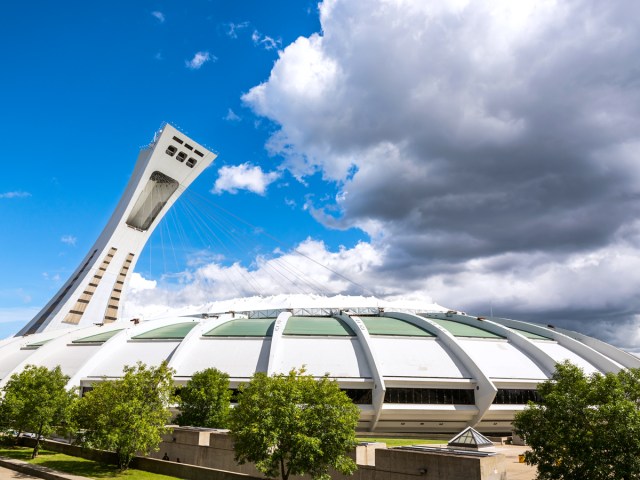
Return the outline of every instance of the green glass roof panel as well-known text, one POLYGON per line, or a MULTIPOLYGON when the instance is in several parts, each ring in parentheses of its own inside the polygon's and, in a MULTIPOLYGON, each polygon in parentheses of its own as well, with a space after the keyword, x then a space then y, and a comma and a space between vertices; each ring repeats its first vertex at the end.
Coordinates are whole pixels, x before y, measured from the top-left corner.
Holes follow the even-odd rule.
POLYGON ((97 334, 82 338, 74 340, 70 343, 74 344, 97 343, 104 343, 119 332, 123 330, 123 329, 110 330, 112 331, 102 332, 97 334))
POLYGON ((456 337, 488 338, 504 338, 504 337, 480 328, 451 320, 438 318, 429 317, 429 320, 431 320, 447 330, 456 337))
POLYGON ((38 348, 52 340, 53 339, 45 339, 47 340, 43 340, 29 344, 26 345, 26 348, 34 348, 32 349, 38 348))
POLYGON ((268 337, 272 336, 274 326, 276 318, 261 318, 259 319, 238 319, 232 320, 216 327, 204 334, 205 337, 268 337))
POLYGON ((291 316, 288 320, 283 333, 285 335, 329 336, 356 336, 351 328, 339 319, 331 317, 291 316))
POLYGON ((173 324, 158 328, 152 330, 132 337, 133 339, 144 340, 182 340, 197 324, 197 322, 186 322, 182 323, 173 324))
POLYGON ((361 319, 367 328, 369 334, 374 335, 404 336, 423 337, 433 337, 434 335, 406 321, 389 317, 375 317, 377 316, 370 317, 362 316, 361 319))
POLYGON ((511 327, 507 327, 521 334, 527 338, 534 340, 554 340, 550 337, 549 337, 530 332, 516 328, 511 327))

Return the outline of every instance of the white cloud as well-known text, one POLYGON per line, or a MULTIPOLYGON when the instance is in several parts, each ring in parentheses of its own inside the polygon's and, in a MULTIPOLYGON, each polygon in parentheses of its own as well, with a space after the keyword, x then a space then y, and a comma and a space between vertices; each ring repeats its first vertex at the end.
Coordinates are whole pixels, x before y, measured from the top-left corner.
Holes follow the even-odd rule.
POLYGON ((237 38, 238 36, 238 32, 245 29, 249 26, 249 22, 243 22, 235 23, 231 22, 226 24, 225 23, 226 31, 227 35, 232 38, 237 38))
POLYGON ((8 192, 0 193, 0 199, 6 198, 7 199, 20 198, 24 198, 31 197, 31 195, 29 192, 19 191, 10 191, 8 192))
POLYGON ((216 61, 218 58, 212 55, 207 51, 198 51, 191 60, 185 61, 186 67, 192 70, 197 70, 201 68, 204 64, 210 61, 216 61))
POLYGON ((245 163, 235 166, 225 166, 220 169, 218 173, 218 178, 215 183, 211 193, 220 194, 224 192, 228 192, 234 194, 241 190, 247 190, 260 195, 264 195, 268 186, 281 175, 277 172, 263 172, 259 166, 255 166, 249 163, 245 163))
MULTIPOLYGON (((132 311, 139 311, 150 304, 155 312, 168 310, 171 306, 179 308, 191 305, 200 305, 215 299, 222 300, 240 297, 262 296, 286 294, 313 295, 334 295, 346 292, 370 296, 373 292, 360 288, 357 284, 363 281, 363 275, 371 271, 373 266, 380 264, 380 253, 366 243, 361 243, 350 249, 342 248, 334 252, 328 250, 323 242, 306 239, 294 251, 286 252, 274 251, 272 255, 257 257, 251 270, 237 263, 227 266, 215 261, 203 265, 183 274, 191 280, 177 289, 171 286, 162 286, 142 292, 132 292, 127 301, 131 303, 127 308, 132 311), (350 278, 354 284, 344 277, 350 278)), ((429 299, 425 297, 425 303, 429 303, 429 299)))
POLYGON ((160 23, 164 23, 165 21, 165 16, 162 12, 158 11, 155 11, 151 12, 151 15, 157 19, 160 23))
MULTIPOLYGON (((385 271, 390 261, 389 252, 367 242, 361 242, 353 247, 330 251, 323 242, 307 239, 290 252, 274 251, 272 255, 256 257, 251 269, 236 263, 225 267, 218 258, 205 263, 195 261, 193 269, 180 274, 189 280, 178 287, 160 284, 141 278, 132 278, 129 309, 149 315, 206 303, 214 299, 222 300, 257 296, 280 296, 279 309, 289 305, 282 303, 282 294, 303 296, 348 294, 370 296, 368 306, 382 305, 389 302, 409 308, 424 308, 432 302, 475 315, 511 316, 512 312, 519 311, 519 318, 560 325, 598 337, 625 348, 634 348, 640 338, 640 316, 636 315, 623 323, 626 333, 622 333, 617 305, 624 305, 627 300, 635 297, 640 279, 640 256, 638 251, 630 247, 619 250, 606 248, 586 256, 575 254, 559 262, 551 256, 522 254, 518 260, 520 270, 501 272, 497 267, 502 263, 514 263, 513 255, 506 254, 483 260, 469 260, 461 271, 401 279, 385 271), (542 310, 557 312, 575 311, 582 314, 582 320, 573 320, 569 317, 537 315, 542 310), (600 312, 601 320, 593 324, 593 318, 584 316, 584 312, 600 312)), ((237 309, 246 299, 232 301, 228 309, 237 309)))
POLYGON ((137 272, 133 272, 129 281, 129 291, 133 293, 139 292, 147 290, 152 290, 156 288, 157 284, 156 280, 151 280, 145 279, 142 275, 137 272))
POLYGON ((640 31, 631 19, 640 14, 640 4, 629 1, 617 3, 580 0, 573 2, 488 0, 447 2, 326 0, 320 4, 321 33, 301 38, 281 50, 268 79, 242 96, 248 106, 280 127, 266 145, 299 180, 318 172, 336 187, 335 201, 318 206, 308 201, 304 206, 316 219, 331 228, 359 227, 371 236, 373 249, 385 252, 383 275, 406 291, 429 293, 455 308, 483 308, 493 291, 500 293, 494 305, 512 314, 597 325, 619 322, 621 330, 640 318, 639 281, 632 258, 640 253, 635 211, 640 210, 638 157, 640 153, 640 89, 633 66, 640 55, 640 31))
POLYGON ((277 49, 282 45, 282 41, 279 39, 275 39, 269 36, 261 34, 258 30, 254 30, 252 34, 252 38, 254 45, 262 47, 267 50, 277 49))
POLYGON ((230 107, 224 119, 224 120, 232 122, 237 122, 241 121, 241 117, 234 112, 230 107))
POLYGON ((76 246, 77 241, 77 237, 76 237, 72 235, 63 235, 60 239, 61 242, 70 246, 76 246))

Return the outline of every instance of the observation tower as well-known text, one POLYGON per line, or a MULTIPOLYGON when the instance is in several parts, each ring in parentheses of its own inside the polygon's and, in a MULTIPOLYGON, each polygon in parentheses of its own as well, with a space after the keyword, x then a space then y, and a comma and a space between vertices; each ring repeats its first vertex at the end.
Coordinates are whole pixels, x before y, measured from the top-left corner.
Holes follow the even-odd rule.
POLYGON ((154 230, 166 213, 185 190, 215 158, 214 154, 170 125, 166 123, 156 134, 152 142, 140 151, 133 173, 123 194, 107 225, 80 264, 63 286, 43 308, 16 336, 22 336, 56 329, 97 324, 108 324, 119 320, 120 308, 130 277, 140 253, 154 230))

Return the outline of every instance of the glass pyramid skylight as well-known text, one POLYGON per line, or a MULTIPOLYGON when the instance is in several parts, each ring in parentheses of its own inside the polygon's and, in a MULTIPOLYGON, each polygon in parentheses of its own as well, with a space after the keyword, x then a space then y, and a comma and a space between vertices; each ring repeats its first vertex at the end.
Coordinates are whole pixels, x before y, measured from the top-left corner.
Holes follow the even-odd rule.
POLYGON ((449 447, 460 447, 478 449, 493 446, 493 443, 486 437, 471 427, 468 427, 461 432, 449 441, 447 445, 449 447))

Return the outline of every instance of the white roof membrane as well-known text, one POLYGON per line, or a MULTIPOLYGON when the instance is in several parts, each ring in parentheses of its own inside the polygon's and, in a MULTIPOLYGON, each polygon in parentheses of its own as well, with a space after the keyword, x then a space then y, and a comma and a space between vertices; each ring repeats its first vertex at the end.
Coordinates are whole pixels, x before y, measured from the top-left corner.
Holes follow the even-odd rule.
POLYGON ((471 376, 460 361, 447 350, 437 339, 429 337, 409 338, 404 338, 400 341, 396 338, 380 337, 372 336, 370 342, 374 354, 378 362, 378 369, 383 377, 412 377, 435 378, 470 378, 471 376))
POLYGON ((163 361, 168 360, 180 342, 178 341, 134 341, 130 340, 125 343, 115 346, 106 359, 101 359, 87 375, 87 377, 121 377, 125 366, 134 366, 138 359, 149 365, 157 366, 163 361))
POLYGON ((569 350, 565 347, 554 342, 536 341, 536 346, 538 347, 559 363, 568 360, 572 363, 583 369, 584 373, 588 375, 600 371, 595 366, 582 357, 569 350))
POLYGON ((267 372, 271 338, 201 338, 192 342, 180 363, 176 368, 176 377, 191 377, 195 372, 210 368, 216 368, 226 373, 231 377, 249 378, 256 372, 267 372))
POLYGON ((519 379, 538 379, 543 380, 547 379, 547 375, 541 369, 530 357, 505 340, 485 340, 467 339, 459 338, 458 341, 473 360, 489 378, 506 379, 514 378, 519 379))
POLYGON ((316 376, 322 376, 328 373, 333 378, 371 378, 372 374, 363 351, 357 339, 353 337, 301 337, 283 336, 280 342, 281 352, 278 356, 278 361, 274 368, 274 372, 287 373, 292 369, 305 366, 307 373, 316 376))

